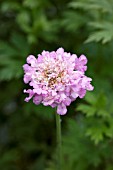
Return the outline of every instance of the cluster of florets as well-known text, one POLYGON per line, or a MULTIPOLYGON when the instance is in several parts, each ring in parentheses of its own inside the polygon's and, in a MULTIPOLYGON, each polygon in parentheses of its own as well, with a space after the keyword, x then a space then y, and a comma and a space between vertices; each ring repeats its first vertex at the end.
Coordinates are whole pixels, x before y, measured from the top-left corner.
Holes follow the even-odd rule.
POLYGON ((36 58, 32 55, 31 55, 27 57, 27 64, 24 64, 23 68, 25 73, 24 77, 24 81, 25 83, 29 83, 30 87, 30 89, 26 90, 24 90, 24 92, 29 94, 29 97, 26 97, 25 100, 27 103, 33 96, 33 101, 37 106, 41 103, 45 106, 57 107, 57 113, 61 115, 62 115, 66 114, 67 110, 66 106, 70 105, 72 101, 76 100, 77 97, 82 98, 86 95, 86 90, 90 90, 89 91, 93 90, 93 86, 90 83, 92 79, 86 76, 85 77, 85 72, 87 69, 86 62, 87 64, 87 58, 83 55, 82 55, 78 58, 77 59, 77 55, 64 52, 64 48, 60 48, 55 52, 54 50, 53 52, 43 51, 41 55, 39 53, 38 58, 36 58))

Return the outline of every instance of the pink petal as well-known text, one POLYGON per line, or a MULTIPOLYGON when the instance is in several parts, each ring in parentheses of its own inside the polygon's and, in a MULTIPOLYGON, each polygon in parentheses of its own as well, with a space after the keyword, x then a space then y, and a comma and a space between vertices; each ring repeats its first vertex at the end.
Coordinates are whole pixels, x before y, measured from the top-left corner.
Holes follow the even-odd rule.
POLYGON ((86 90, 84 89, 80 89, 80 91, 78 93, 80 98, 83 98, 85 96, 86 92, 86 90))
POLYGON ((63 54, 64 53, 64 49, 62 48, 58 48, 60 49, 57 49, 56 53, 59 54, 63 54))
POLYGON ((32 65, 30 66, 35 66, 36 60, 36 59, 33 55, 29 55, 27 58, 27 63, 30 64, 32 65))
POLYGON ((87 64, 87 60, 86 56, 82 54, 79 58, 79 60, 82 65, 86 65, 87 64))
POLYGON ((42 101, 42 96, 40 95, 36 95, 35 97, 34 95, 33 102, 34 103, 37 105, 39 105, 42 101))
POLYGON ((39 95, 41 94, 42 90, 41 88, 36 88, 38 89, 33 89, 33 92, 39 95))
POLYGON ((26 83, 27 84, 30 80, 31 82, 31 76, 26 74, 24 76, 24 83, 26 83))
POLYGON ((63 115, 66 114, 67 110, 66 106, 62 103, 63 104, 59 104, 57 108, 57 112, 59 115, 63 115))
POLYGON ((29 97, 26 97, 25 100, 26 102, 30 102, 29 101, 33 96, 34 95, 33 90, 29 89, 28 90, 24 90, 24 93, 28 93, 29 95, 29 97))

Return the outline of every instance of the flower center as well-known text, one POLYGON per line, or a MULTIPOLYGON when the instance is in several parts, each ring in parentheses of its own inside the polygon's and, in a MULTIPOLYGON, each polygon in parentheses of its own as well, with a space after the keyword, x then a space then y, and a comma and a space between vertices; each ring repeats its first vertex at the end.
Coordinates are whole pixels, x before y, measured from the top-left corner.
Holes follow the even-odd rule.
POLYGON ((38 66, 39 70, 38 68, 38 71, 35 72, 34 80, 39 84, 46 87, 47 88, 54 89, 56 85, 63 84, 65 84, 64 78, 66 74, 66 63, 63 62, 59 60, 53 60, 55 59, 51 60, 53 59, 47 60, 46 58, 45 62, 39 65, 38 66))

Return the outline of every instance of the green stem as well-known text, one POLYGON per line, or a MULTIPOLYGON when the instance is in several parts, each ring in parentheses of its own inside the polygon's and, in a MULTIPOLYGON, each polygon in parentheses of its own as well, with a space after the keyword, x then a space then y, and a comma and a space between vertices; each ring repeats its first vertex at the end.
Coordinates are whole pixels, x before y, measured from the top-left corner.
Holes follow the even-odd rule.
POLYGON ((56 130, 57 140, 58 154, 58 159, 56 160, 58 160, 57 164, 58 166, 58 170, 62 170, 62 147, 61 134, 61 122, 60 115, 56 113, 55 112, 56 116, 56 130))

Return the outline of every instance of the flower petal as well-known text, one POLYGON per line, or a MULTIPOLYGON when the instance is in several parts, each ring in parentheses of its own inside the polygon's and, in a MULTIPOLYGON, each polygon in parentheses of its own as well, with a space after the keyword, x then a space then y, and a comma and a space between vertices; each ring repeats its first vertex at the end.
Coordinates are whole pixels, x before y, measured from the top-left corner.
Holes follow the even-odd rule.
POLYGON ((67 110, 66 106, 63 104, 59 104, 57 108, 57 112, 59 115, 63 115, 66 114, 67 110))
POLYGON ((36 103, 34 104, 39 105, 42 101, 42 95, 35 95, 33 99, 33 103, 36 103))

